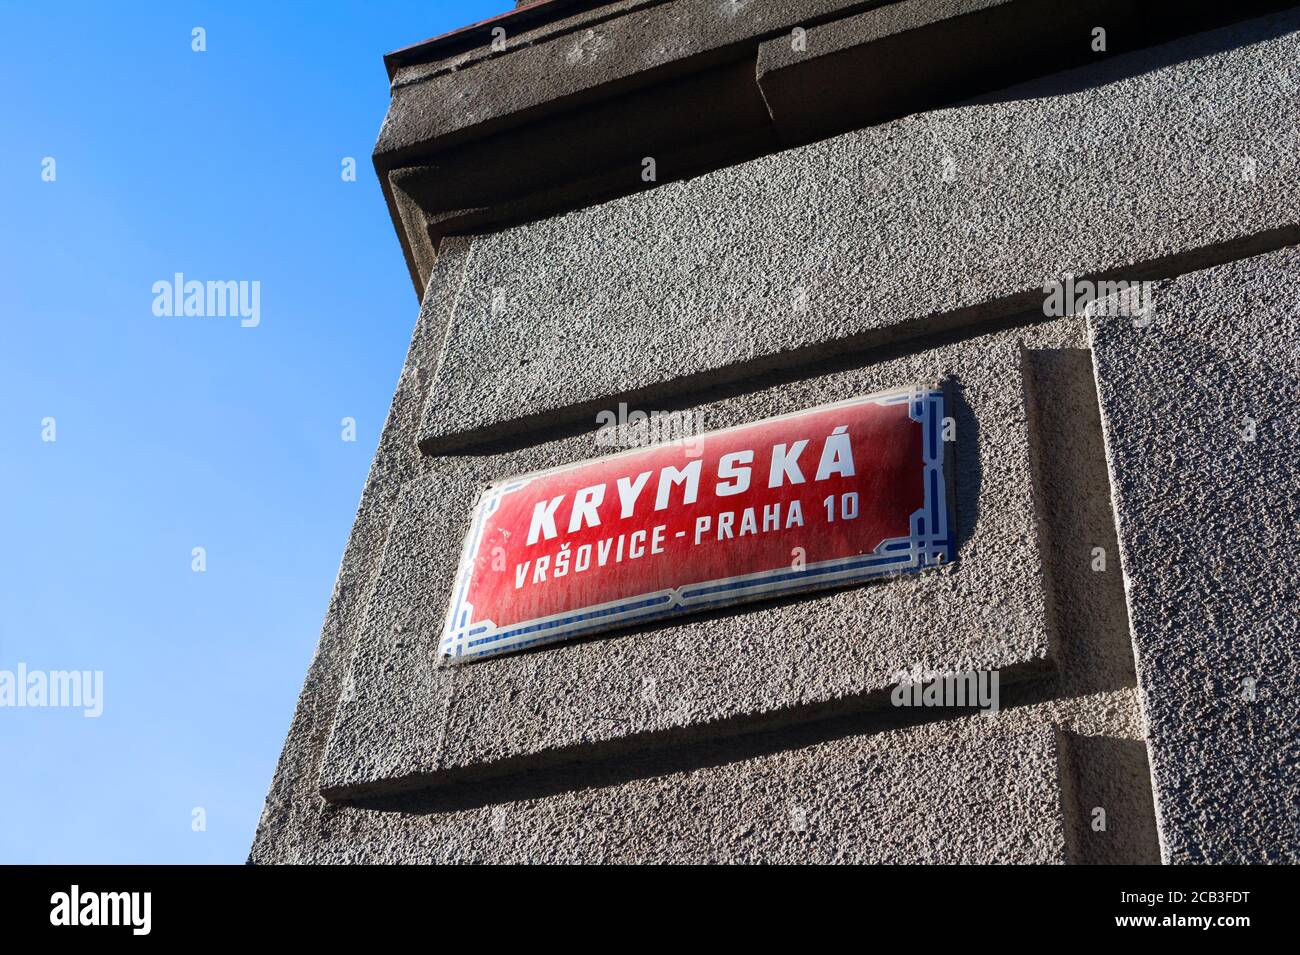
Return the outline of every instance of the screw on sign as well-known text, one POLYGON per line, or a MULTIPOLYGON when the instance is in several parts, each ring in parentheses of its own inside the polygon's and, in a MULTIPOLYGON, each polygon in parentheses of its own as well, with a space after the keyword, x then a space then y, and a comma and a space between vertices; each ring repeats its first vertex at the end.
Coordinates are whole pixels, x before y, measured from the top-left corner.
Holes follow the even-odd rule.
POLYGON ((844 585, 945 563, 954 557, 947 456, 942 435, 946 398, 939 387, 912 386, 497 482, 485 491, 473 512, 439 653, 456 662, 737 603, 844 585))

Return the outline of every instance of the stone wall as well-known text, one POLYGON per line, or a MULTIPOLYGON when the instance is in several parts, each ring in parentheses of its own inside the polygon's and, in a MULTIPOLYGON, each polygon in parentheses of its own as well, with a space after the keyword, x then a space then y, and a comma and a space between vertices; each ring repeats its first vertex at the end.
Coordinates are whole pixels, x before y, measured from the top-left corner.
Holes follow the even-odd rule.
POLYGON ((1209 30, 1190 13, 1176 29, 1125 4, 1098 4, 1119 50, 1083 65, 1090 20, 1040 22, 1036 3, 735 4, 732 18, 693 1, 521 6, 523 42, 496 56, 458 37, 389 57, 395 99, 376 153, 423 299, 415 334, 251 856, 251 861, 1003 861, 1007 862, 1296 861, 1300 848, 1296 699, 1297 486, 1300 14, 1288 11, 1209 30), (434 655, 473 501, 492 479, 598 456, 595 413, 618 406, 694 412, 719 429, 920 380, 944 382, 954 400, 958 561, 914 577, 743 607, 447 669, 434 655), (593 124, 638 89, 646 136, 676 136, 655 118, 752 55, 764 130, 751 136, 748 93, 712 100, 727 145, 663 181, 554 191, 555 170, 514 193, 504 134, 523 115, 541 139, 593 124), (977 55, 939 69, 917 60, 887 88, 865 75, 863 99, 804 117, 761 79, 785 70, 796 99, 841 86, 865 44, 984 43, 1009 18, 1052 39, 1019 86, 1004 56, 977 55), (899 673, 910 669, 999 671, 998 712, 896 709, 888 698, 899 673), (1134 315, 1044 314, 1044 284, 1067 275, 1152 282, 1154 311, 1134 315), (451 222, 435 203, 446 156, 474 141, 503 164, 481 170, 479 214, 451 222), (776 46, 802 16, 820 64, 796 64, 776 46), (590 56, 538 87, 529 77, 585 37, 590 56), (661 51, 650 65, 631 56, 639 41, 661 51))

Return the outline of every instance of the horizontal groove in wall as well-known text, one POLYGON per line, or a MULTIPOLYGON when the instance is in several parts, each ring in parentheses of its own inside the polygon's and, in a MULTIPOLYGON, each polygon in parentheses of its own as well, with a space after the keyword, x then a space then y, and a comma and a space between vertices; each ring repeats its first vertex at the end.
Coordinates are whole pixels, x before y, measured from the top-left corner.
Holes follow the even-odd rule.
MULTIPOLYGON (((669 411, 863 363, 885 349, 926 347, 926 341, 944 336, 959 337, 1042 320, 1043 289, 1036 287, 994 300, 801 349, 677 378, 649 388, 611 394, 553 411, 526 415, 488 427, 421 439, 420 450, 428 455, 496 453, 594 429, 595 414, 625 401, 631 407, 655 407, 669 411)), ((1300 224, 1289 224, 1250 236, 1190 249, 1129 265, 1078 276, 1075 281, 1157 281, 1300 244, 1300 224)))

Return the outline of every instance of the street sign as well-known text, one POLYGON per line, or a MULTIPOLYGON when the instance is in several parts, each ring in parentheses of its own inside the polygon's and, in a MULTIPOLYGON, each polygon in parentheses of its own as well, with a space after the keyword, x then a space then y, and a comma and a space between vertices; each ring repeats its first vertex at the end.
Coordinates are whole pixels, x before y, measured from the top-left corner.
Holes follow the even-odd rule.
POLYGON ((944 392, 939 388, 909 387, 500 481, 485 490, 472 515, 439 653, 458 662, 738 603, 849 584, 952 561, 955 549, 948 491, 944 392))

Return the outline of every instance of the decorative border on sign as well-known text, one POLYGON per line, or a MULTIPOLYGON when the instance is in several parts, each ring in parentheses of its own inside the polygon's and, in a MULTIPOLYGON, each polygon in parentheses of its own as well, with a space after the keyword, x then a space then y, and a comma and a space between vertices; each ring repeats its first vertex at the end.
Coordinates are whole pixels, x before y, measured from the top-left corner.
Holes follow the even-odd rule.
POLYGON ((942 433, 946 399, 942 389, 913 387, 802 410, 772 421, 840 407, 872 403, 886 405, 909 403, 909 418, 922 424, 924 504, 910 516, 910 535, 884 540, 872 553, 809 564, 800 571, 786 567, 654 592, 502 627, 487 620, 473 621, 473 606, 466 600, 473 570, 480 550, 485 519, 495 511, 505 495, 519 490, 550 470, 515 478, 488 488, 480 498, 459 564, 453 598, 438 650, 440 656, 458 662, 505 653, 603 631, 742 602, 840 586, 910 572, 954 560, 955 541, 945 468, 946 456, 942 433))

